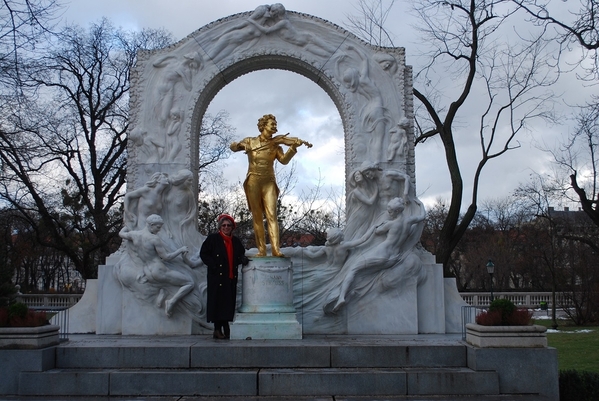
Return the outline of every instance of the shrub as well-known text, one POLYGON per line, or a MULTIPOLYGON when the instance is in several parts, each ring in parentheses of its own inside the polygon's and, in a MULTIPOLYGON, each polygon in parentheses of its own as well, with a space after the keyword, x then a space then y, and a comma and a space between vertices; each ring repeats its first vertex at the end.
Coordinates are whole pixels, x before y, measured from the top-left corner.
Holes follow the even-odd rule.
POLYGON ((8 324, 12 327, 37 327, 42 326, 48 324, 48 322, 45 311, 35 312, 37 311, 28 311, 25 317, 11 317, 8 324))
POLYGON ((36 312, 28 309, 27 305, 18 302, 9 306, 8 308, 4 307, 0 308, 0 327, 37 327, 49 324, 46 313, 45 311, 36 312))
POLYGON ((9 314, 9 319, 16 318, 24 318, 26 317, 28 312, 28 308, 26 304, 19 302, 17 302, 10 305, 8 310, 9 314))
POLYGON ((501 317, 502 323, 507 321, 509 317, 513 314, 516 309, 516 307, 513 302, 508 299, 496 299, 490 303, 489 312, 500 311, 502 318, 501 317))
POLYGON ((4 307, 0 307, 0 327, 4 327, 8 326, 8 308, 4 307))
POLYGON ((485 326, 496 326, 501 325, 501 318, 502 320, 501 312, 497 311, 484 311, 476 316, 476 323, 485 326))
POLYGON ((509 299, 496 299, 491 304, 488 311, 484 311, 476 317, 476 323, 486 326, 491 326, 510 325, 519 326, 530 325, 532 322, 532 313, 526 309, 517 308, 509 299))
POLYGON ((563 370, 559 372, 559 383, 560 401, 594 401, 599 400, 599 373, 573 370, 563 370))

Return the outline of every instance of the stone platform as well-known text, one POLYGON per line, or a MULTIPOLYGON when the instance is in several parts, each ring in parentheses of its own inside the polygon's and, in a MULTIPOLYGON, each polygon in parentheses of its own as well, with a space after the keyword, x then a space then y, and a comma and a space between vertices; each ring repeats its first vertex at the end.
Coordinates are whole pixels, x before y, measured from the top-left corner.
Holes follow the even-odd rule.
POLYGON ((234 399, 275 399, 369 400, 436 399, 450 400, 465 397, 470 400, 557 400, 557 353, 551 348, 511 349, 478 349, 464 343, 459 335, 339 336, 307 336, 302 340, 215 340, 208 336, 166 336, 162 337, 95 335, 71 335, 69 341, 40 350, 1 350, 0 355, 4 374, 0 378, 0 400, 61 400, 66 398, 81 400, 155 399, 173 400, 234 399))

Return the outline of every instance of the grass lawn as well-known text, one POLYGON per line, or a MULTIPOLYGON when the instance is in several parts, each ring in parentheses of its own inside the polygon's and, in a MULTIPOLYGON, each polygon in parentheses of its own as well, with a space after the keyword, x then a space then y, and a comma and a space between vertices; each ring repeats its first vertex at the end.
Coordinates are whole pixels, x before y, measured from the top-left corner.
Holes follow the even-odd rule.
MULTIPOLYGON (((548 345, 557 349, 559 370, 568 370, 573 369, 581 371, 587 371, 599 373, 599 326, 569 326, 568 322, 559 320, 558 332, 549 331, 547 334, 548 345)), ((551 324, 551 320, 536 320, 535 323, 550 328, 551 324)))

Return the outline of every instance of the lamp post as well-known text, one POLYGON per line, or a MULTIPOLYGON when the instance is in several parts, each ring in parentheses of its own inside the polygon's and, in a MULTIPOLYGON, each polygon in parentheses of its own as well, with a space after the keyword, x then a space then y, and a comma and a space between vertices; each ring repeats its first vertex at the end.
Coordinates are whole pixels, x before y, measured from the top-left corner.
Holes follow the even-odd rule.
POLYGON ((493 275, 495 266, 491 259, 490 258, 487 264, 486 263, 487 272, 489 273, 491 281, 491 285, 490 288, 491 292, 491 296, 490 298, 492 303, 494 299, 493 292, 493 275))

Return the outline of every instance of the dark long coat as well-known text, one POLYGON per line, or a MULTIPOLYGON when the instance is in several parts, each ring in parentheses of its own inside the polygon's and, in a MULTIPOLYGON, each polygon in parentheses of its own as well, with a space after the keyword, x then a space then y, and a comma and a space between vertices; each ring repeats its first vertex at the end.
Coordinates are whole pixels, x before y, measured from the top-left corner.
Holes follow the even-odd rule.
POLYGON ((227 252, 222 238, 219 233, 215 233, 209 235, 202 245, 200 252, 200 256, 207 268, 207 322, 214 322, 218 320, 228 321, 232 321, 234 317, 236 306, 236 299, 238 275, 238 266, 245 263, 245 250, 240 239, 234 236, 232 238, 233 248, 234 268, 233 270, 234 276, 233 280, 229 278, 229 266, 227 252))

